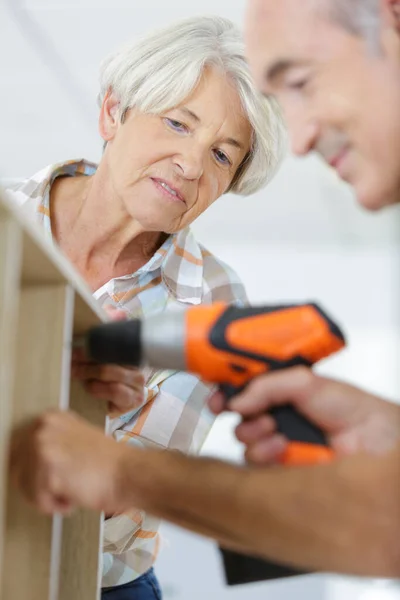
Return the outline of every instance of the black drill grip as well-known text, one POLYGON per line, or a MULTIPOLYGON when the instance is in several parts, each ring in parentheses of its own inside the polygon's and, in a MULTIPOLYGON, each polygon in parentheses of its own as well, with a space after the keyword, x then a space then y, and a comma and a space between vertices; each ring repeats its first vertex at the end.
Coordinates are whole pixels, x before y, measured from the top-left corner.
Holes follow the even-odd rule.
POLYGON ((328 445, 326 437, 322 430, 315 425, 290 405, 287 405, 275 407, 269 410, 268 414, 272 416, 276 422, 277 426, 277 431, 285 436, 288 440, 292 441, 303 442, 311 444, 326 446, 328 445))
MULTIPOLYGON (((290 441, 302 442, 324 446, 328 446, 326 437, 322 430, 297 411, 292 405, 288 404, 281 406, 274 407, 266 412, 273 417, 277 425, 277 431, 282 434, 290 441)), ((230 385, 221 385, 220 389, 227 401, 240 392, 243 388, 236 388, 230 385)))
MULTIPOLYGON (((226 580, 228 585, 234 585, 254 582, 280 579, 305 574, 305 572, 288 566, 220 548, 223 560, 226 580)), ((283 434, 290 441, 304 442, 321 446, 328 446, 326 437, 324 433, 289 404, 271 408, 268 412, 275 420, 278 432, 283 434)), ((239 392, 239 389, 226 385, 220 387, 227 400, 239 392)))

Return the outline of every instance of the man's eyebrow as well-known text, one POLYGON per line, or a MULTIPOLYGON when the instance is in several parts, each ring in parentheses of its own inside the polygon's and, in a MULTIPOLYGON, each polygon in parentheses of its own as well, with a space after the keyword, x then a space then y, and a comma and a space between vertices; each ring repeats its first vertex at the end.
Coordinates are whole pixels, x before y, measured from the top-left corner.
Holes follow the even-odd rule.
POLYGON ((302 64, 298 61, 287 59, 280 59, 275 62, 267 69, 266 69, 264 77, 267 82, 271 82, 275 80, 279 77, 283 75, 286 71, 295 66, 302 64))

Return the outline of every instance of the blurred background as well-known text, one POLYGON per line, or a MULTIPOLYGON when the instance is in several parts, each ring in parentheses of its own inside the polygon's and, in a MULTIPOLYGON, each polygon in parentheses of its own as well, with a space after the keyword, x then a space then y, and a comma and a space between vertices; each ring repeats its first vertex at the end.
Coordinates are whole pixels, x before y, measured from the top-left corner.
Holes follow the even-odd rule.
MULTIPOLYGON (((264 302, 318 300, 341 323, 350 342, 347 350, 318 366, 319 371, 352 382, 395 401, 400 398, 399 271, 399 211, 393 208, 380 215, 366 214, 357 207, 350 191, 317 158, 297 159, 289 157, 277 177, 265 191, 247 199, 227 195, 207 211, 193 226, 198 239, 237 270, 246 284, 251 302, 264 302)), ((0 180, 5 184, 29 176, 48 164, 70 158, 99 159, 102 145, 97 130, 97 74, 100 61, 109 51, 154 27, 194 14, 220 14, 242 24, 245 0, 202 0, 198 3, 179 0, 147 0, 143 3, 128 0, 0 0, 0 180)), ((400 597, 400 589, 394 582, 335 577, 328 575, 311 575, 275 582, 229 588, 225 586, 218 551, 213 543, 168 525, 164 525, 162 550, 157 569, 167 600, 255 600, 267 598, 271 600, 393 600, 400 597)), ((242 450, 232 433, 236 418, 229 414, 218 420, 204 448, 204 453, 232 460, 241 460, 242 450)))

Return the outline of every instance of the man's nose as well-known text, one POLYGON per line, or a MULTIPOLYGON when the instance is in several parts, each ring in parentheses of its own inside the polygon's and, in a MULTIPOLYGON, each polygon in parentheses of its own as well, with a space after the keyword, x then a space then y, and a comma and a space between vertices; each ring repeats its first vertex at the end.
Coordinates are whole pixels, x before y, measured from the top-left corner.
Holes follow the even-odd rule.
POLYGON ((318 140, 318 132, 319 130, 317 121, 300 111, 286 112, 286 118, 291 144, 292 153, 298 156, 304 156, 313 150, 318 140))

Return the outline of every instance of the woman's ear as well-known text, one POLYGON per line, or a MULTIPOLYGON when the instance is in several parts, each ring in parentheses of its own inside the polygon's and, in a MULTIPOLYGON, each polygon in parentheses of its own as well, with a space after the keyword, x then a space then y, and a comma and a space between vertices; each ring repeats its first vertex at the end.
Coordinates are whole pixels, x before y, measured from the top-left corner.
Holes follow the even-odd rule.
POLYGON ((110 88, 104 96, 100 110, 99 121, 99 132, 104 141, 107 142, 113 139, 118 129, 120 123, 119 114, 120 102, 110 88))

